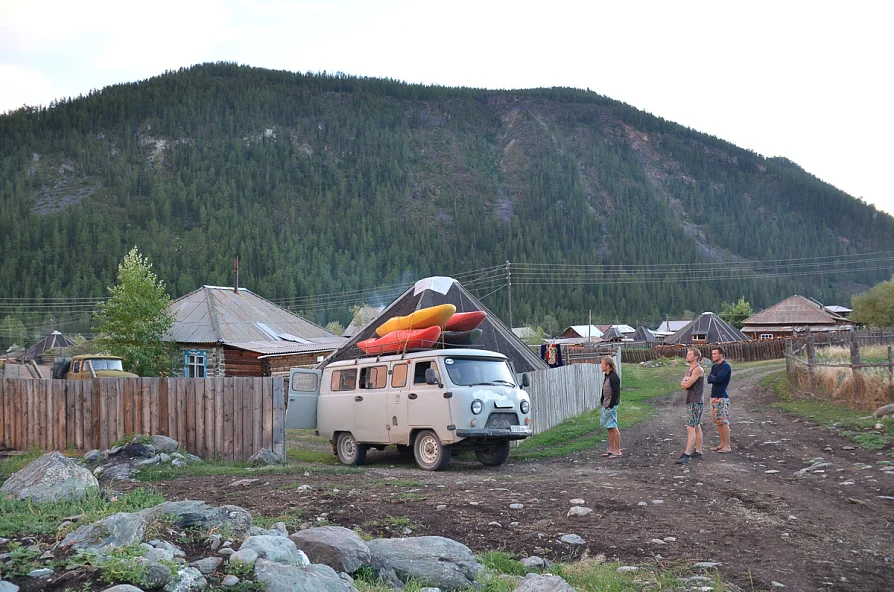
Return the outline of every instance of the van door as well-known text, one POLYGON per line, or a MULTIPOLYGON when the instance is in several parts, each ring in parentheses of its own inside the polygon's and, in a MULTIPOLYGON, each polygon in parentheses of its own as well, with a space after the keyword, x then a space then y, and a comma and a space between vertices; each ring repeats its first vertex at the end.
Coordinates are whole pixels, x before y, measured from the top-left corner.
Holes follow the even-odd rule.
POLYGON ((393 363, 390 373, 390 386, 386 411, 386 419, 389 424, 390 443, 400 445, 412 445, 409 441, 409 429, 407 404, 408 400, 410 363, 404 360, 393 363))
POLYGON ((387 364, 384 363, 360 368, 358 387, 354 397, 354 426, 353 435, 357 441, 371 443, 389 443, 389 433, 386 419, 388 394, 387 388, 388 368, 387 364))
POLYGON ((408 414, 408 421, 411 428, 420 427, 428 427, 433 428, 443 443, 452 443, 454 435, 447 427, 452 424, 451 410, 448 399, 444 397, 445 389, 435 385, 428 385, 425 381, 425 371, 430 368, 434 369, 439 379, 443 382, 442 374, 436 359, 414 361, 409 378, 410 385, 407 404, 408 414))
POLYGON ((317 427, 317 404, 319 396, 321 370, 295 368, 291 370, 287 400, 286 429, 313 429, 317 427))

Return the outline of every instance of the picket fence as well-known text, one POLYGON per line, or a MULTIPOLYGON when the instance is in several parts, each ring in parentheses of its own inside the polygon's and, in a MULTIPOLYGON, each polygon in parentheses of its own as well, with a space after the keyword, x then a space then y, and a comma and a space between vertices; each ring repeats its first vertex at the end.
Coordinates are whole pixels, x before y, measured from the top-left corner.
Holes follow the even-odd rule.
POLYGON ((0 379, 0 449, 25 450, 36 448, 44 450, 72 450, 106 449, 126 436, 135 434, 166 435, 178 441, 188 451, 204 459, 243 461, 262 448, 285 455, 285 404, 283 378, 231 378, 216 377, 200 379, 172 378, 131 378, 82 380, 0 379))

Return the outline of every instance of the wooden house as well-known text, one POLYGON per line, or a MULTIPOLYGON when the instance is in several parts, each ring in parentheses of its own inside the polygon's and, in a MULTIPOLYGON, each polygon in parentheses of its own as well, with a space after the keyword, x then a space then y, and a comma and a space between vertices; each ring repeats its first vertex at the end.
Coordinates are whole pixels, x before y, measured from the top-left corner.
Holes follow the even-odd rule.
POLYGON ((664 344, 694 345, 724 343, 747 341, 747 337, 737 329, 712 312, 704 312, 665 340, 664 344))
POLYGON ((741 331, 753 339, 760 340, 784 337, 790 337, 796 333, 840 331, 849 331, 852 327, 851 322, 843 316, 836 314, 814 301, 799 295, 794 295, 746 319, 741 331))
POLYGON ((291 367, 313 367, 343 344, 346 340, 309 321, 282 308, 244 288, 206 286, 173 301, 172 307, 177 318, 166 340, 177 343, 183 377, 228 376, 259 376, 286 375, 291 367))
POLYGON ((577 325, 566 328, 558 337, 560 339, 586 339, 599 340, 603 335, 604 331, 593 325, 577 325))

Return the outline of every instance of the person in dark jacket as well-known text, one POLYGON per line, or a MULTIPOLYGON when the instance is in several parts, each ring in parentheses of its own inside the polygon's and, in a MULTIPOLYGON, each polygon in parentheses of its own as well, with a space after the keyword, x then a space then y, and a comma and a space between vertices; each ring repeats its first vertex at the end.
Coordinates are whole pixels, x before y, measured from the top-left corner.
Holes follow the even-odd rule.
POLYGON ((610 459, 621 457, 621 440, 617 420, 617 410, 620 400, 621 385, 614 358, 606 356, 601 359, 601 368, 605 375, 602 389, 601 408, 601 426, 607 429, 609 445, 607 452, 601 455, 610 459))
POLYGON ((718 346, 713 348, 711 353, 713 364, 706 381, 712 385, 711 400, 711 416, 717 428, 721 444, 711 449, 719 453, 727 453, 732 451, 730 437, 730 419, 728 386, 731 376, 731 365, 725 361, 725 352, 722 347, 718 346))

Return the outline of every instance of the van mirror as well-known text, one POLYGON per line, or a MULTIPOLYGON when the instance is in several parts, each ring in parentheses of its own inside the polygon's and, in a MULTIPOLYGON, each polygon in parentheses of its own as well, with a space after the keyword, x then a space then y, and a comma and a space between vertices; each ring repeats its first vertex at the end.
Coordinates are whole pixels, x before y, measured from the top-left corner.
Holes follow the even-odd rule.
POLYGON ((530 386, 530 380, 527 374, 525 373, 526 374, 522 374, 522 386, 526 388, 530 386))
POLYGON ((437 375, 435 369, 431 368, 427 368, 425 371, 425 380, 426 384, 431 385, 443 386, 440 382, 437 375))

